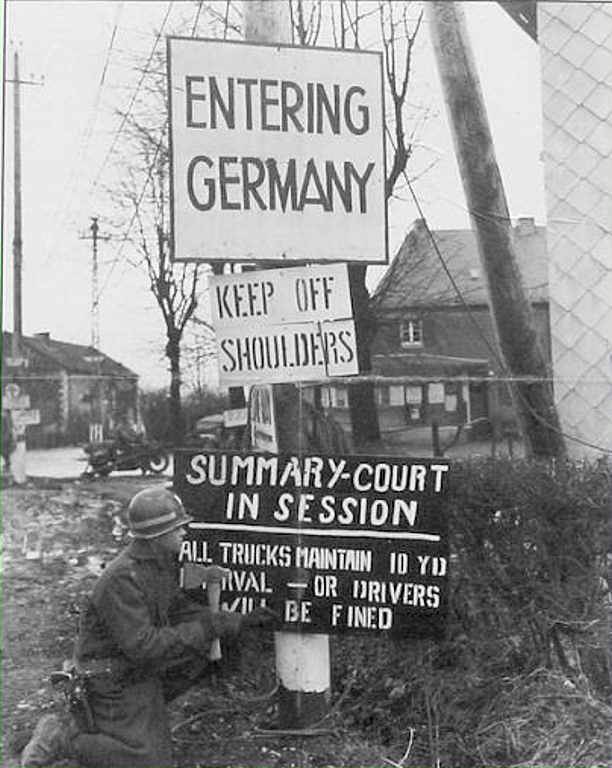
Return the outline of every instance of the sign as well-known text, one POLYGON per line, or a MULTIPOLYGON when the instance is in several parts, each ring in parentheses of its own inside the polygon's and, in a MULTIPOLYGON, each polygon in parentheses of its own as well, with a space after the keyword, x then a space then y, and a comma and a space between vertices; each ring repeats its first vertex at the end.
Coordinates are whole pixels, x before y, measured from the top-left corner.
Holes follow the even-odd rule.
POLYGON ((250 442, 254 450, 266 453, 278 453, 278 439, 276 427, 276 420, 272 386, 267 384, 253 386, 250 390, 249 397, 249 408, 250 442))
POLYGON ((223 411, 224 425, 226 428, 243 427, 247 425, 248 417, 248 408, 244 408, 228 409, 223 411))
POLYGON ((30 408, 30 396, 26 394, 20 394, 13 397, 5 396, 2 401, 2 407, 7 410, 26 410, 30 408))
POLYGON ((356 341, 347 269, 345 264, 272 270, 211 277, 213 323, 219 350, 219 366, 221 383, 226 386, 252 383, 256 381, 275 382, 302 381, 358 373, 356 341))
POLYGON ((170 105, 173 259, 187 261, 354 261, 385 264, 387 257, 382 53, 170 37, 168 41, 168 76, 170 105))
POLYGON ((28 367, 29 363, 29 359, 22 357, 12 357, 8 356, 4 358, 3 363, 8 367, 13 368, 17 368, 28 367))
POLYGON ((254 325, 249 332, 237 333, 224 333, 218 340, 220 381, 223 386, 235 386, 262 382, 275 383, 294 381, 315 381, 326 377, 355 375, 358 371, 355 330, 352 320, 272 326, 254 325))
POLYGON ((21 392, 20 387, 17 383, 10 383, 5 385, 4 390, 4 394, 6 398, 11 399, 17 398, 21 392))
POLYGON ((190 539, 183 542, 182 562, 216 563, 231 571, 223 584, 222 600, 228 609, 245 612, 265 603, 283 616, 284 629, 325 633, 382 631, 397 636, 440 636, 447 609, 448 535, 443 503, 448 487, 449 464, 441 460, 359 456, 296 456, 183 451, 175 453, 175 487, 195 521, 190 524, 190 539))
POLYGON ((263 322, 268 325, 298 322, 331 320, 352 318, 352 305, 346 264, 330 264, 313 267, 298 267, 214 276, 210 278, 212 318, 215 329, 224 328, 238 329, 251 327, 253 323, 263 322))
POLYGON ((24 427, 40 424, 40 411, 37 409, 32 409, 28 410, 16 410, 12 411, 12 417, 14 429, 20 429, 24 427))

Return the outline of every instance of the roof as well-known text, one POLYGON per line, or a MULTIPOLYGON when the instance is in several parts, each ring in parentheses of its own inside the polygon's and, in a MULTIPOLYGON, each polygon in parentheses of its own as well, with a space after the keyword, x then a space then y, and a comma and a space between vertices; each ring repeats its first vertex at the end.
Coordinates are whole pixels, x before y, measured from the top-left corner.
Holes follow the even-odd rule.
MULTIPOLYGON (((105 376, 112 376, 126 378, 138 378, 138 375, 125 366, 92 347, 51 339, 48 334, 38 334, 40 335, 22 337, 22 347, 26 357, 28 351, 45 358, 70 374, 105 376)), ((12 332, 2 332, 2 352, 4 357, 5 350, 11 350, 12 332)))
POLYGON ((501 6, 528 35, 536 42, 538 38, 537 11, 537 5, 536 0, 497 0, 501 6))
MULTIPOLYGON (((463 303, 453 285, 453 280, 467 305, 487 305, 488 299, 483 269, 479 257, 474 231, 468 229, 454 230, 434 230, 432 234, 444 261, 443 265, 433 245, 425 224, 422 220, 416 220, 372 296, 372 305, 375 312, 401 312, 405 309, 459 305, 463 303), (444 264, 452 277, 452 281, 444 267, 444 264)), ((548 302, 548 263, 546 247, 546 227, 535 226, 532 219, 520 219, 514 230, 517 255, 528 297, 533 302, 548 302)))

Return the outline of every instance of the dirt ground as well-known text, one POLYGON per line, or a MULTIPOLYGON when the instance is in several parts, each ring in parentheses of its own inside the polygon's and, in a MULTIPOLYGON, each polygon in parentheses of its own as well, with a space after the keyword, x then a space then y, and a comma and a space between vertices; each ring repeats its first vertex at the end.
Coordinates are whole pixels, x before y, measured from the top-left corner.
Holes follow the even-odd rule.
MULTIPOLYGON (((3 487, 1 493, 2 523, 2 633, 1 662, 2 768, 17 768, 19 761, 11 745, 16 735, 34 726, 41 714, 60 711, 64 705, 47 681, 49 673, 71 656, 80 603, 102 567, 123 545, 112 533, 118 534, 116 522, 131 495, 141 488, 160 481, 137 477, 110 478, 102 480, 76 480, 68 481, 37 479, 21 487, 3 487)), ((211 670, 206 685, 186 695, 172 706, 171 715, 177 768, 381 768, 397 758, 381 746, 368 743, 358 734, 345 727, 335 709, 321 727, 321 734, 307 738, 264 733, 276 725, 272 639, 264 636, 246 640, 240 658, 211 670)))

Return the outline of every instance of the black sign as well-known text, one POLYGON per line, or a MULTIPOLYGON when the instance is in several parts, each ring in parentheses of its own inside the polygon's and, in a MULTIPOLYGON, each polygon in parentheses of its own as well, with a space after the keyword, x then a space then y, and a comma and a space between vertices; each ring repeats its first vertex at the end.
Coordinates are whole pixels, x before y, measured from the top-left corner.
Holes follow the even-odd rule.
POLYGON ((222 606, 243 613, 264 603, 283 616, 284 629, 323 633, 384 631, 397 636, 437 636, 442 632, 447 605, 448 537, 443 503, 448 487, 449 464, 441 460, 354 456, 239 454, 185 451, 175 453, 175 487, 194 519, 181 554, 182 561, 221 565, 230 571, 223 585, 222 606))

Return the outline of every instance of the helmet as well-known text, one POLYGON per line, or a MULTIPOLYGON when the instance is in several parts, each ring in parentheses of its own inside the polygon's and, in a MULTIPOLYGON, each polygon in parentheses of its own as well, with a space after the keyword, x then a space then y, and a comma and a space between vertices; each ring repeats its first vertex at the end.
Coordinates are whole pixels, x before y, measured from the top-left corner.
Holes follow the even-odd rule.
POLYGON ((135 538, 146 539, 152 539, 167 533, 192 521, 192 517, 188 516, 179 497, 166 488, 155 487, 140 491, 130 501, 127 511, 127 524, 129 530, 135 538))

